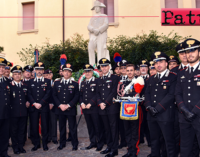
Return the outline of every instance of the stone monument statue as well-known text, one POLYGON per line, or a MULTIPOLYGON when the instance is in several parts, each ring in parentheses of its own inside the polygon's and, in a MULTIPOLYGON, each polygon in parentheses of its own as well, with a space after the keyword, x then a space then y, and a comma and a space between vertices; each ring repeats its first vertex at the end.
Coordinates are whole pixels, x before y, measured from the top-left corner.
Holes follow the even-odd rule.
POLYGON ((88 26, 89 34, 90 36, 88 48, 89 58, 89 63, 92 65, 96 64, 95 63, 95 50, 97 50, 97 63, 102 58, 106 58, 110 60, 110 57, 109 52, 107 49, 106 43, 107 41, 107 31, 109 24, 108 18, 107 15, 101 13, 101 8, 105 8, 106 6, 102 3, 98 1, 95 1, 94 4, 93 8, 90 10, 95 10, 96 14, 90 19, 90 22, 88 26))

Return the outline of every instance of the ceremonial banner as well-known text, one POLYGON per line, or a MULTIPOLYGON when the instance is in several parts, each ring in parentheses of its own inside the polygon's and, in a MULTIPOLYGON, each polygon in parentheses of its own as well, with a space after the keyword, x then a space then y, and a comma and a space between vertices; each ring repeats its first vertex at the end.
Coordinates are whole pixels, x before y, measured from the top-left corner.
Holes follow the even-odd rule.
POLYGON ((133 101, 135 102, 121 102, 120 117, 120 119, 125 120, 137 120, 138 118, 138 103, 139 105, 138 101, 133 101))

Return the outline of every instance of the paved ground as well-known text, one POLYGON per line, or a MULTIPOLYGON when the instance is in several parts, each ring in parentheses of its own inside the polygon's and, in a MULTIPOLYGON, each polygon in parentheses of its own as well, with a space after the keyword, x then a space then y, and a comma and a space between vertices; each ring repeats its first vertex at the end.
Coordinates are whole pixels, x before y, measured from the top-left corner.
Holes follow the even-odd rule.
MULTIPOLYGON (((57 147, 60 145, 56 145, 52 143, 48 143, 49 151, 45 152, 42 148, 39 149, 35 152, 31 152, 31 148, 33 147, 30 140, 29 139, 26 143, 26 146, 24 147, 27 152, 26 154, 15 155, 13 152, 12 148, 10 146, 9 149, 8 154, 12 156, 13 157, 103 157, 106 155, 100 155, 100 153, 95 151, 95 148, 90 150, 85 151, 80 149, 82 147, 88 146, 89 144, 88 138, 79 138, 79 148, 77 151, 71 151, 72 147, 71 148, 71 143, 68 142, 63 150, 59 151, 57 151, 57 147)), ((141 146, 140 144, 140 152, 138 156, 139 157, 145 157, 150 153, 150 149, 146 144, 142 144, 141 146)), ((118 157, 120 157, 125 154, 127 153, 126 148, 124 148, 119 150, 119 154, 118 157)), ((105 145, 104 148, 106 147, 105 145)))

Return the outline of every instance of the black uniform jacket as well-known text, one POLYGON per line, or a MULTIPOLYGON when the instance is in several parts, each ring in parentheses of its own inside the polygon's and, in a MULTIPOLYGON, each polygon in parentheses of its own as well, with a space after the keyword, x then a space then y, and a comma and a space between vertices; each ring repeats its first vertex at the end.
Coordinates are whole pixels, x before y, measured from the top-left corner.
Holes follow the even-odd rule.
POLYGON ((58 108, 56 111, 56 114, 67 115, 76 115, 76 107, 79 100, 79 87, 77 82, 71 80, 71 78, 67 85, 66 83, 65 85, 64 80, 63 78, 61 79, 59 79, 54 82, 53 92, 53 96, 55 104, 58 108), (63 104, 69 104, 70 106, 71 107, 64 111, 62 111, 59 107, 59 105, 63 104))
MULTIPOLYGON (((191 76, 191 74, 189 72, 189 68, 183 70, 179 72, 177 80, 176 91, 175 93, 176 97, 176 101, 179 109, 182 107, 180 106, 185 106, 188 110, 198 115, 192 123, 197 124, 199 125, 200 119, 200 94, 199 96, 200 90, 200 66, 199 64, 191 76)), ((179 122, 182 123, 190 123, 186 121, 183 115, 184 114, 179 114, 179 122)))
POLYGON ((8 78, 3 77, 3 82, 0 83, 0 119, 8 119, 10 116, 10 108, 11 110, 10 103, 10 80, 6 79, 8 78))
POLYGON ((174 93, 175 95, 175 88, 177 80, 177 75, 174 73, 167 70, 166 72, 161 79, 158 79, 158 74, 151 76, 147 82, 147 87, 145 93, 145 104, 143 104, 147 107, 150 106, 155 107, 158 111, 159 112, 156 117, 157 118, 153 117, 148 113, 147 120, 167 121, 170 122, 170 121, 174 121, 175 117, 175 107, 174 103, 175 99, 174 93))
POLYGON ((86 105, 90 103, 91 105, 90 109, 84 109, 82 110, 84 114, 89 114, 98 113, 98 108, 99 108, 97 104, 97 98, 96 100, 97 94, 96 95, 97 91, 97 78, 96 80, 93 76, 88 84, 86 81, 86 80, 81 83, 80 92, 80 97, 79 102, 80 104, 83 103, 86 105))
POLYGON ((28 99, 30 103, 30 107, 29 111, 31 112, 35 111, 44 112, 49 112, 49 102, 48 102, 50 97, 51 89, 51 85, 50 80, 42 77, 42 81, 38 82, 37 83, 37 78, 32 79, 29 81, 28 88, 28 99), (39 103, 43 106, 39 109, 36 109, 33 105, 33 103, 39 103))
POLYGON ((106 107, 103 111, 99 106, 99 113, 100 115, 113 114, 119 113, 119 104, 113 102, 113 98, 116 98, 117 94, 117 88, 119 80, 119 77, 117 75, 113 75, 109 73, 108 74, 107 76, 104 80, 103 77, 102 77, 98 79, 97 88, 97 104, 104 103, 106 104, 106 107))
POLYGON ((26 84, 25 86, 25 84, 21 82, 21 87, 16 86, 15 82, 13 80, 10 84, 10 96, 11 112, 11 117, 22 117, 27 116, 27 109, 26 105, 28 94, 28 89, 26 84))

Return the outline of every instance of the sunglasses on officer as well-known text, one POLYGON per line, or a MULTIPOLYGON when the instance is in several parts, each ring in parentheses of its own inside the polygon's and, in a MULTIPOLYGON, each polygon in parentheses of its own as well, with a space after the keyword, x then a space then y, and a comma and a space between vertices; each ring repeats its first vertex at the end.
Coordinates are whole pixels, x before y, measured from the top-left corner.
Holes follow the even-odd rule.
POLYGON ((6 66, 5 68, 6 70, 10 70, 10 67, 6 66))
POLYGON ((85 73, 88 73, 92 71, 93 70, 84 70, 85 73))
POLYGON ((119 68, 121 69, 126 69, 126 66, 122 66, 122 67, 119 68))

